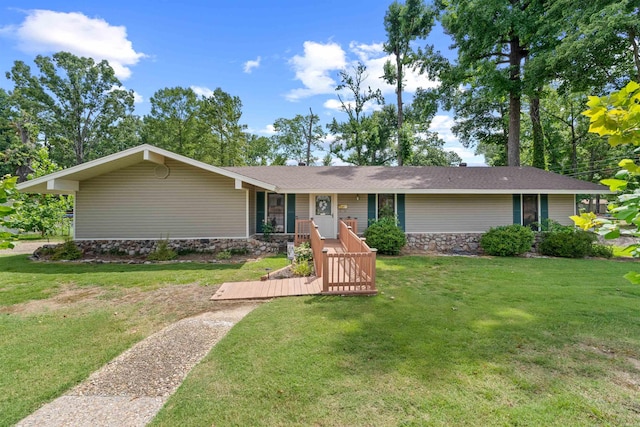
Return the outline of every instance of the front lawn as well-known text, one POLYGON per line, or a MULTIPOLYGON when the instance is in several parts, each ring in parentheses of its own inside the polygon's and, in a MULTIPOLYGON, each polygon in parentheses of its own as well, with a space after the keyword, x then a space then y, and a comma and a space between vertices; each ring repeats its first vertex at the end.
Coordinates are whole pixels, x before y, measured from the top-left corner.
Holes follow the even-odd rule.
MULTIPOLYGON (((227 335, 192 373, 154 421, 154 425, 326 425, 640 425, 640 289, 622 278, 636 263, 598 260, 468 258, 458 257, 380 257, 378 265, 378 297, 307 297, 275 299, 252 312, 227 335)), ((0 425, 10 425, 72 387, 122 351, 172 321, 217 307, 208 298, 220 282, 255 278, 286 263, 282 256, 244 264, 93 265, 65 263, 31 263, 23 256, 0 256, 0 425)))
POLYGON ((183 263, 145 265, 53 263, 34 263, 27 260, 27 255, 12 255, 4 251, 0 263, 0 426, 12 425, 48 401, 52 400, 83 380, 91 373, 137 342, 176 320, 214 309, 214 303, 208 300, 218 285, 225 281, 257 279, 269 268, 276 269, 286 264, 285 257, 267 258, 260 261, 241 264, 217 264, 183 263))
POLYGON ((153 426, 340 425, 536 425, 543 426, 592 425, 640 425, 640 288, 622 279, 633 263, 598 260, 462 258, 458 257, 380 258, 378 266, 378 284, 382 294, 375 297, 309 297, 279 299, 260 307, 235 327, 194 370, 154 421, 153 426))

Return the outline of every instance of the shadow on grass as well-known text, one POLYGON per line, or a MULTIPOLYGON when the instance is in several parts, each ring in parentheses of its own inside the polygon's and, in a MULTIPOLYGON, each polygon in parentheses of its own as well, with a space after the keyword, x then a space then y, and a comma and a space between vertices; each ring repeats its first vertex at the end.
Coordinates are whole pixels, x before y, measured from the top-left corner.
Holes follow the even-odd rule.
MULTIPOLYGON (((441 378, 451 372, 478 372, 501 365, 516 370, 514 362, 530 360, 532 354, 561 352, 574 347, 587 337, 604 342, 622 344, 626 337, 617 335, 621 325, 633 323, 633 307, 639 300, 640 290, 623 286, 625 279, 603 283, 602 277, 619 273, 620 265, 603 262, 589 270, 575 270, 586 263, 572 260, 468 260, 418 257, 401 259, 389 258, 383 261, 378 274, 379 295, 372 297, 313 297, 306 300, 310 314, 344 326, 331 336, 333 351, 345 357, 343 374, 350 373, 374 374, 395 372, 399 369, 418 377, 441 378), (398 270, 415 271, 399 277, 398 270)), ((543 363, 561 363, 554 359, 543 363)))
POLYGON ((5 256, 0 256, 0 271, 22 273, 47 274, 71 274, 94 273, 123 272, 160 272, 207 270, 213 271, 228 270, 240 270, 246 262, 230 263, 179 262, 143 264, 112 263, 106 264, 71 262, 41 262, 28 260, 28 255, 7 255, 5 256))

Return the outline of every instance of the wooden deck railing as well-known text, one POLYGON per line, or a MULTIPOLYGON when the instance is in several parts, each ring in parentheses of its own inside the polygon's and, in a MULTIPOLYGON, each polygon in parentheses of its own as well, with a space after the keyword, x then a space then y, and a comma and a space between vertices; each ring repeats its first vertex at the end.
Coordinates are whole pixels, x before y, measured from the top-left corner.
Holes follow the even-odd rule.
MULTIPOLYGON (((346 220, 339 220, 339 238, 344 249, 348 252, 370 252, 371 250, 365 242, 365 240, 359 237, 353 229, 353 226, 349 225, 346 220)), ((356 226, 357 228, 357 221, 356 226)))
POLYGON ((295 245, 309 240, 313 252, 314 264, 316 276, 323 279, 323 294, 337 294, 341 295, 356 294, 376 294, 375 280, 376 272, 376 249, 369 248, 364 239, 358 237, 353 228, 357 226, 357 220, 339 221, 339 235, 341 250, 336 250, 325 248, 325 239, 321 235, 317 226, 312 220, 296 220, 295 233, 295 245))
POLYGON ((345 221, 339 220, 340 231, 339 235, 341 244, 345 253, 329 253, 325 250, 323 254, 323 294, 376 294, 375 280, 376 250, 369 248, 364 239, 359 238, 345 221))
POLYGON ((294 245, 297 246, 301 243, 310 241, 310 234, 311 228, 315 226, 315 224, 313 224, 313 220, 302 220, 296 219, 295 224, 295 228, 294 245))
POLYGON ((317 226, 312 220, 312 225, 310 235, 311 248, 312 248, 314 263, 315 272, 317 277, 323 277, 323 269, 324 265, 323 260, 323 256, 325 252, 324 243, 324 237, 321 236, 317 226))
POLYGON ((347 226, 351 227, 351 229, 356 235, 358 232, 358 227, 357 218, 348 218, 346 219, 341 219, 341 221, 345 223, 347 226))

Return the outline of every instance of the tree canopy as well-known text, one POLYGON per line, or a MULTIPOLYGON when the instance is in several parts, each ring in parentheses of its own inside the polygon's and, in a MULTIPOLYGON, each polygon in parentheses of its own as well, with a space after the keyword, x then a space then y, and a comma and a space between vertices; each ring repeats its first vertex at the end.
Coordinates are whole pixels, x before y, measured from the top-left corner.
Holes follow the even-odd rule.
POLYGON ((20 132, 25 132, 27 123, 34 123, 38 128, 38 136, 30 135, 29 140, 37 139, 49 149, 52 158, 63 167, 73 166, 112 152, 109 137, 124 118, 133 112, 133 92, 122 89, 122 85, 106 60, 96 63, 90 58, 78 57, 67 52, 59 52, 50 57, 39 55, 34 60, 39 72, 34 75, 30 67, 22 61, 15 61, 14 66, 6 75, 14 84, 14 89, 10 92, 11 104, 18 119, 13 122, 20 132))

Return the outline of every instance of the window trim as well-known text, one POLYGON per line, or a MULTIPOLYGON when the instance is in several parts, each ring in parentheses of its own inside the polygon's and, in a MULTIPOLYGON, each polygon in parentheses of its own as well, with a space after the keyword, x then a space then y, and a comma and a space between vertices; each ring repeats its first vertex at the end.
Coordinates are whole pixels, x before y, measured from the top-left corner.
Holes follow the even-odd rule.
POLYGON ((269 200, 270 196, 275 195, 281 196, 284 200, 283 205, 283 220, 282 231, 273 231, 274 234, 287 234, 287 211, 288 196, 284 193, 269 192, 265 192, 264 203, 264 217, 260 219, 266 222, 269 218, 269 200))
POLYGON ((392 195, 393 197, 394 216, 396 217, 398 216, 397 207, 398 209, 397 197, 397 193, 376 193, 376 219, 380 219, 379 211, 380 209, 380 200, 379 196, 382 195, 392 195))
POLYGON ((540 194, 522 193, 520 199, 521 213, 520 224, 524 226, 529 226, 532 230, 536 231, 540 231, 541 227, 541 214, 542 216, 541 196, 540 194), (533 195, 536 199, 536 219, 533 223, 525 224, 525 197, 533 195))

